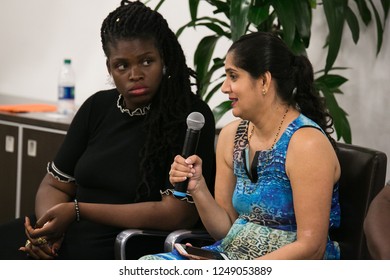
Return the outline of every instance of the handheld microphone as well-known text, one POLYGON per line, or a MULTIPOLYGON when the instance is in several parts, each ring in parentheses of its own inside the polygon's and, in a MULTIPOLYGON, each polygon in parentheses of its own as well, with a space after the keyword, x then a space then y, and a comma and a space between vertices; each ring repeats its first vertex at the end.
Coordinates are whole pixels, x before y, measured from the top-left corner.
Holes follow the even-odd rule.
MULTIPOLYGON (((200 131, 204 125, 205 121, 204 117, 201 113, 197 112, 193 112, 188 115, 186 122, 187 122, 187 129, 183 148, 182 153, 182 157, 186 158, 196 153, 197 146, 199 141, 200 131)), ((185 181, 181 182, 175 184, 174 189, 173 195, 177 198, 182 198, 186 196, 186 194, 188 183, 188 177, 185 181)))

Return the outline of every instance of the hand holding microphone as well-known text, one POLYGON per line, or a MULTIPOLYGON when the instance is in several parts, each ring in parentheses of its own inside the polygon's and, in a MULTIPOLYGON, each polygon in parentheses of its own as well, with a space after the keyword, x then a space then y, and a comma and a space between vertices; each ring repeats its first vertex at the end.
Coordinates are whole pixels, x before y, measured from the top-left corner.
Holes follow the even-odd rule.
MULTIPOLYGON (((183 158, 186 158, 196 153, 196 152, 201 130, 204 125, 205 121, 204 117, 201 113, 197 112, 193 112, 187 116, 187 129, 183 149, 181 154, 183 158)), ((179 199, 185 197, 187 189, 188 183, 188 178, 182 182, 176 183, 174 187, 174 191, 173 195, 179 199)))

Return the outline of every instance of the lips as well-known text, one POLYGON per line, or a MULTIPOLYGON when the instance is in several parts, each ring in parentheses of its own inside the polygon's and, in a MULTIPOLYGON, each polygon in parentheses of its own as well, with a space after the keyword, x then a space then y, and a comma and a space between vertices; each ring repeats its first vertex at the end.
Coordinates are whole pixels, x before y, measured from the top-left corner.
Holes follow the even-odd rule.
POLYGON ((231 102, 231 107, 234 107, 238 100, 238 98, 230 98, 228 99, 233 102, 231 102))
POLYGON ((147 87, 141 86, 135 86, 128 90, 129 93, 133 95, 143 95, 147 93, 148 89, 147 87))

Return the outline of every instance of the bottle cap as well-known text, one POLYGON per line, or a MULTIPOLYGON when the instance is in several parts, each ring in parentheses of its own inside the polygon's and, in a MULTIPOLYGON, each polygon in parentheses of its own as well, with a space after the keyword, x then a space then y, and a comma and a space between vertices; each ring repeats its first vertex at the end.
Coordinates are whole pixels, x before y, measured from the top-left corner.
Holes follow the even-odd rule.
POLYGON ((71 59, 64 59, 64 63, 67 64, 71 64, 71 59))

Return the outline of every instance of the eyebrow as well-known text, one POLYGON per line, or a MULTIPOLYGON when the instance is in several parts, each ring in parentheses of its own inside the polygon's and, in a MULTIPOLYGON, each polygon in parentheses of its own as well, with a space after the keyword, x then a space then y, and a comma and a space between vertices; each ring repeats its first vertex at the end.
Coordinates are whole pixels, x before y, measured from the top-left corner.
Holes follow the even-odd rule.
POLYGON ((226 74, 228 72, 238 72, 237 69, 231 68, 226 68, 225 70, 226 74))

